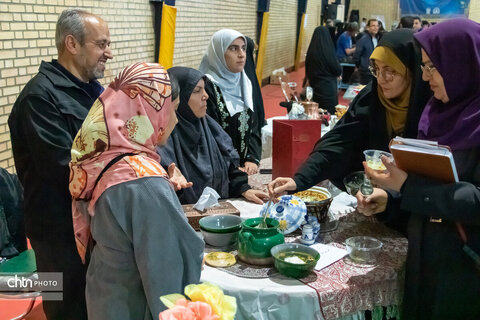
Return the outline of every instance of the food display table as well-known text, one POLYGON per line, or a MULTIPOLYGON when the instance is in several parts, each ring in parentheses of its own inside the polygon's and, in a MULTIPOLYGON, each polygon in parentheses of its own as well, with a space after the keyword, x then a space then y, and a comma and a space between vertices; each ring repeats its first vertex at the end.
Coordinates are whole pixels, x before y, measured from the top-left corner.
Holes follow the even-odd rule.
MULTIPOLYGON (((205 266, 200 280, 215 283, 224 289, 225 293, 236 297, 238 306, 237 319, 364 319, 364 310, 371 310, 373 319, 381 319, 382 315, 393 316, 398 315, 398 306, 401 300, 404 275, 403 271, 407 252, 407 240, 398 233, 386 227, 371 217, 367 218, 357 213, 352 204, 345 206, 345 199, 349 199, 347 194, 341 192, 333 201, 329 215, 331 219, 339 219, 338 228, 330 232, 321 233, 317 242, 344 248, 344 242, 348 237, 360 235, 372 236, 382 241, 384 245, 376 263, 372 265, 364 265, 353 262, 348 256, 319 271, 314 271, 304 278, 298 280, 280 275, 273 266, 265 268, 252 268, 241 263, 235 268, 224 269, 205 266)), ((243 200, 228 200, 240 210, 241 218, 258 217, 262 205, 249 203, 243 200)), ((286 241, 298 241, 298 236, 286 237, 286 241)), ((218 249, 207 246, 206 251, 213 251, 218 249)), ((228 248, 230 252, 235 253, 235 248, 228 248)))

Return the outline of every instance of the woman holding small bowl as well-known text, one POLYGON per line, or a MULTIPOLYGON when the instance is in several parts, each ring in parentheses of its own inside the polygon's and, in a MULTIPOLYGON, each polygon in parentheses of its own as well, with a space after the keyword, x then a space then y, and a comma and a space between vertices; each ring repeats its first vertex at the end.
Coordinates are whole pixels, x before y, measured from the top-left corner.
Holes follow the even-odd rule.
POLYGON ((452 19, 438 24, 414 36, 422 48, 422 63, 423 80, 428 82, 434 94, 428 103, 420 119, 418 135, 420 139, 436 141, 451 148, 460 182, 444 183, 419 175, 410 174, 396 167, 392 161, 382 157, 387 171, 374 171, 364 163, 365 171, 373 183, 383 188, 401 192, 401 197, 392 203, 383 189, 375 189, 374 193, 365 199, 358 197, 358 211, 367 215, 376 214, 380 217, 410 216, 407 230, 409 239, 402 319, 480 319, 480 217, 480 52, 480 24, 467 19, 452 19))

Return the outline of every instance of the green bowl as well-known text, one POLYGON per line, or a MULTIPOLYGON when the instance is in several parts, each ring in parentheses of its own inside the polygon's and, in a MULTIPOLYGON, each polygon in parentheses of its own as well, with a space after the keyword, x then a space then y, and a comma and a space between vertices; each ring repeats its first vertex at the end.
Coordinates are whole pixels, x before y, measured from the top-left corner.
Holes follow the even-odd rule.
POLYGON ((213 233, 229 233, 237 231, 242 228, 242 220, 239 216, 231 215, 213 215, 211 216, 207 216, 200 219, 199 222, 200 228, 206 231, 213 233))
POLYGON ((289 277, 297 278, 301 278, 306 276, 312 271, 320 257, 320 254, 316 250, 304 245, 296 243, 285 243, 274 246, 271 250, 271 253, 274 259, 274 264, 276 269, 282 274, 289 277), (302 264, 294 263, 285 261, 284 258, 293 255, 300 257, 305 257, 310 256, 307 262, 302 264))

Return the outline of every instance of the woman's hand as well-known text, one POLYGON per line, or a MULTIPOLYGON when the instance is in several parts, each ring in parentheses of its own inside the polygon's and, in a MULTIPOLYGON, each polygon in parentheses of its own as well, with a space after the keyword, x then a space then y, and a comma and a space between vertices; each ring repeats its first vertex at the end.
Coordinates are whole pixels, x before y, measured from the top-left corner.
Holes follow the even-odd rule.
POLYGON ((170 182, 172 183, 175 191, 178 191, 182 189, 191 187, 193 184, 192 182, 188 182, 181 172, 176 166, 175 163, 171 163, 168 167, 168 173, 170 182))
POLYGON ((240 170, 247 173, 248 175, 252 175, 258 173, 258 165, 252 162, 246 161, 244 165, 244 167, 240 167, 239 170, 240 170))
POLYGON ((404 171, 395 166, 393 160, 385 156, 382 156, 381 159, 386 168, 386 172, 377 171, 372 169, 368 167, 365 161, 363 163, 364 169, 365 167, 365 172, 373 184, 385 189, 389 189, 394 190, 399 192, 407 178, 408 174, 404 171))
POLYGON ((292 178, 283 177, 279 177, 274 180, 268 184, 267 188, 268 188, 269 197, 275 199, 279 196, 284 194, 287 191, 297 190, 297 186, 295 182, 292 178))
POLYGON ((268 199, 268 195, 266 192, 258 190, 252 189, 250 189, 242 193, 242 196, 247 199, 247 200, 258 204, 262 204, 264 203, 264 199, 268 199))
POLYGON ((361 213, 366 216, 369 216, 385 211, 387 205, 388 199, 388 195, 383 189, 375 188, 374 189, 373 193, 366 197, 359 191, 356 195, 357 201, 357 211, 361 213))

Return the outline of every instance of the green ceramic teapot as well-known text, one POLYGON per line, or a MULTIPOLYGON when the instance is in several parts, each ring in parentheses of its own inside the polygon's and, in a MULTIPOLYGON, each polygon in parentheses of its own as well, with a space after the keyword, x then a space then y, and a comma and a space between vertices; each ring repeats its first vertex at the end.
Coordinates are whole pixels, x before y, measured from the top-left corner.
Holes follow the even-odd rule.
POLYGON ((279 223, 276 219, 266 218, 267 228, 254 228, 263 220, 263 216, 257 218, 252 218, 245 220, 242 224, 242 229, 239 233, 238 238, 238 257, 245 262, 254 265, 266 265, 273 264, 273 259, 270 252, 271 248, 276 245, 284 243, 284 235, 277 230, 279 223))

